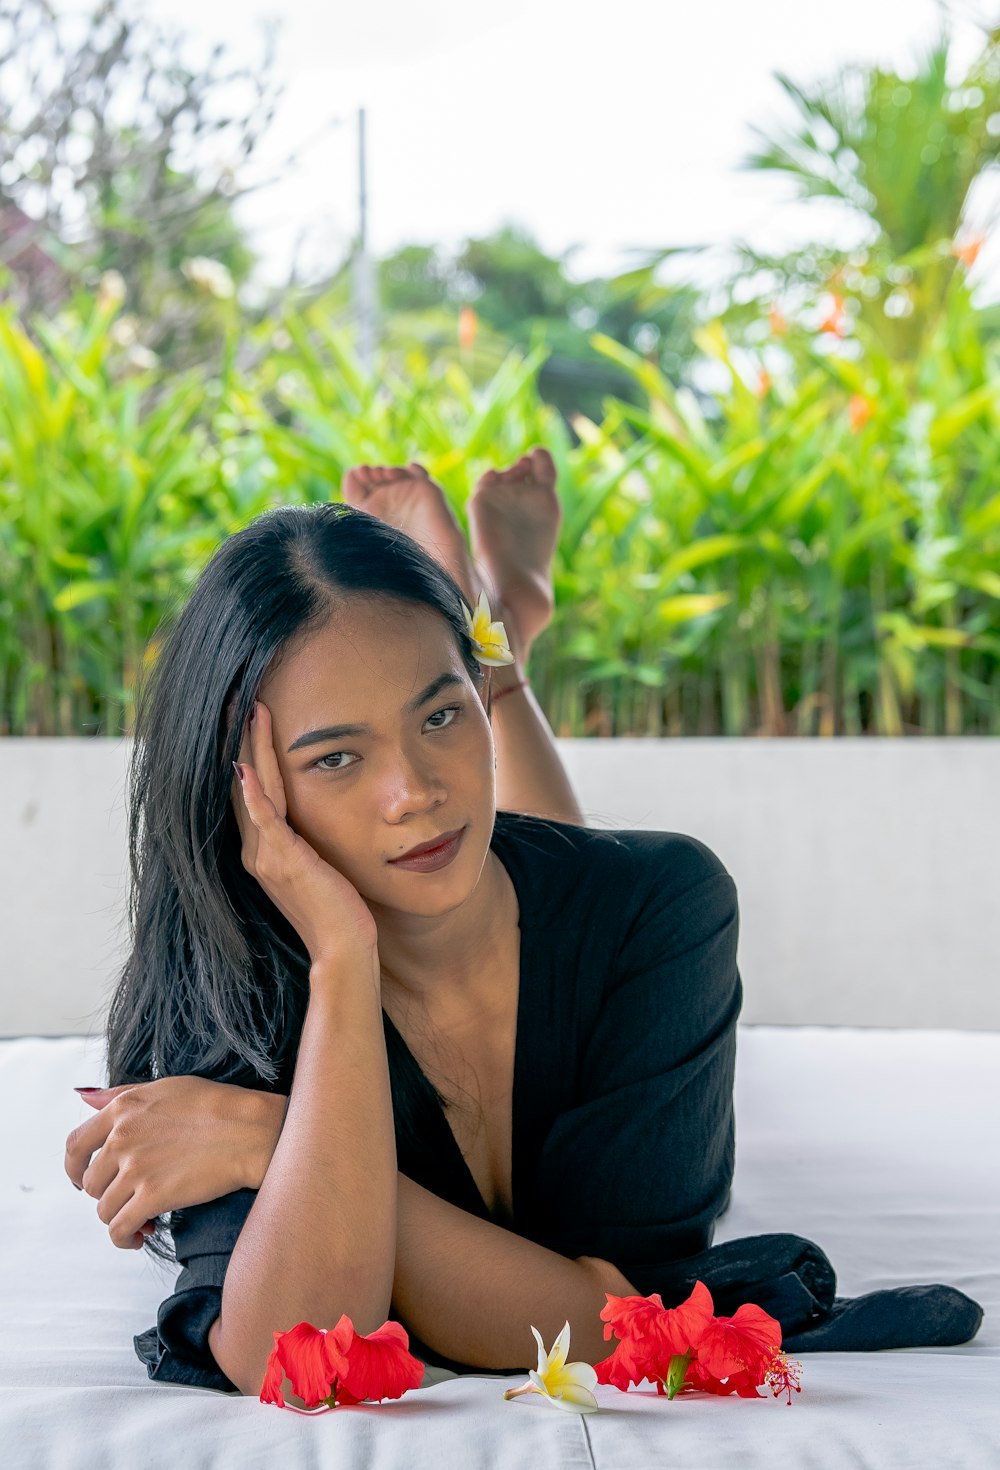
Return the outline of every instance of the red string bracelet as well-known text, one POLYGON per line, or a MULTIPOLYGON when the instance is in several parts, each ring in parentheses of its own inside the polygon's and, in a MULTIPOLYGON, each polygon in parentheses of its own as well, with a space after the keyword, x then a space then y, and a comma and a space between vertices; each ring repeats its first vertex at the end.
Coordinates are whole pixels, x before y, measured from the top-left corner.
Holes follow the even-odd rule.
POLYGON ((516 684, 503 689, 493 694, 491 703, 494 704, 510 693, 521 687, 530 687, 528 679, 522 679, 516 684))

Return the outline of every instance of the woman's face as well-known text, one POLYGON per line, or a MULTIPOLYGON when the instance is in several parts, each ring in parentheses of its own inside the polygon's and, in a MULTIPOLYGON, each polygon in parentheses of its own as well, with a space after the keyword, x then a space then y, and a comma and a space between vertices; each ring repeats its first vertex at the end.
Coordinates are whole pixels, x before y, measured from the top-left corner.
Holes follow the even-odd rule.
POLYGON ((439 915, 464 900, 476 886, 489 850, 496 810, 494 741, 481 694, 464 666, 449 624, 431 608, 357 598, 348 601, 331 625, 288 652, 263 680, 259 696, 271 714, 275 751, 285 791, 288 824, 355 886, 373 908, 439 915), (391 866, 389 859, 463 826, 467 830, 457 856, 446 868, 427 874, 391 866), (415 710, 406 708, 442 676, 449 678, 415 710), (338 736, 329 730, 340 725, 369 725, 370 731, 338 736))

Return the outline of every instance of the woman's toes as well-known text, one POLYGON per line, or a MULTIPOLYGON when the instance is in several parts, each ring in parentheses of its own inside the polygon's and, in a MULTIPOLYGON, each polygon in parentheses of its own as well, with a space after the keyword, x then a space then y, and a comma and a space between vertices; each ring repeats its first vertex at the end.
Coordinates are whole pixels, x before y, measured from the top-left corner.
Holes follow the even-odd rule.
POLYGON ((540 446, 532 451, 531 459, 535 473, 544 479, 555 478, 556 473, 554 460, 549 450, 540 446))

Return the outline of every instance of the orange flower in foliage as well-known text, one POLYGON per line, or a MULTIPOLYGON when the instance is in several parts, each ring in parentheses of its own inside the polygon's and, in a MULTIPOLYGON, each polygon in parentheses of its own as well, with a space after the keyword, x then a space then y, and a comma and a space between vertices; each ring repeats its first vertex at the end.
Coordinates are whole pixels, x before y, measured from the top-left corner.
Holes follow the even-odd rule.
POLYGON ((786 319, 776 304, 772 304, 769 310, 769 323, 772 334, 779 336, 787 335, 788 330, 788 324, 786 319))
POLYGON ((819 332, 829 332, 841 338, 846 334, 847 320, 844 308, 844 298, 837 294, 833 294, 832 299, 833 305, 818 327, 819 332))
POLYGON ((975 235, 960 246, 956 241, 952 246, 952 254, 964 264, 969 270, 974 265, 985 241, 985 237, 981 235, 975 235))
POLYGON ((409 1388, 419 1388, 424 1376, 424 1364, 408 1352, 408 1336, 401 1323, 389 1321, 368 1336, 357 1335, 350 1318, 345 1313, 330 1332, 303 1321, 287 1332, 273 1332, 275 1346, 269 1356, 259 1402, 295 1409, 286 1403, 280 1389, 286 1375, 291 1385, 291 1391, 301 1398, 308 1409, 360 1403, 368 1399, 399 1398, 409 1388))
POLYGON ((766 1383, 775 1395, 785 1391, 791 1404, 791 1390, 801 1391, 798 1381, 799 1366, 780 1352, 781 1324, 754 1304, 743 1304, 732 1317, 714 1317, 712 1297, 706 1285, 698 1280, 689 1298, 674 1309, 663 1308, 661 1296, 619 1298, 609 1294, 601 1317, 605 1322, 605 1340, 614 1333, 620 1340, 611 1356, 595 1365, 598 1381, 624 1390, 647 1379, 656 1382, 657 1392, 670 1398, 685 1390, 758 1398, 757 1385, 766 1383))
POLYGON ((860 432, 871 417, 874 411, 871 401, 863 395, 854 395, 850 400, 848 408, 850 430, 855 433, 860 432))
POLYGON ((476 339, 478 324, 477 314, 472 307, 466 305, 461 307, 458 318, 458 337, 460 349, 464 352, 468 352, 472 350, 476 339))

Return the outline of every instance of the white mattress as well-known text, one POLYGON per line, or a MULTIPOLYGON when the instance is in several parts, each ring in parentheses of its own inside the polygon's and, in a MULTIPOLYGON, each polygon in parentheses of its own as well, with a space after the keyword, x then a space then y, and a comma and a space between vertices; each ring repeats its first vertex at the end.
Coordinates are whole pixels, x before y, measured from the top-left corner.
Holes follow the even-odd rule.
POLYGON ((976 1340, 951 1348, 803 1355, 802 1393, 791 1402, 686 1396, 671 1403, 646 1390, 597 1387, 601 1412, 578 1417, 529 1398, 504 1402, 501 1391, 524 1377, 439 1376, 400 1400, 305 1417, 242 1397, 149 1382, 131 1336, 152 1324, 171 1277, 146 1255, 114 1248, 90 1198, 74 1190, 63 1169, 65 1136, 90 1111, 71 1087, 102 1083, 99 1038, 22 1038, 0 1042, 0 1159, 0 1463, 8 1470, 22 1467, 270 1467, 363 1464, 377 1470, 520 1465, 605 1470, 675 1467, 774 1468, 1000 1467, 1000 1176, 996 1167, 1000 1093, 1000 1033, 740 1027, 737 1074, 737 1166, 732 1207, 717 1229, 716 1242, 758 1232, 788 1231, 813 1239, 826 1251, 838 1273, 838 1296, 902 1284, 945 1282, 978 1299, 986 1314, 976 1340))

